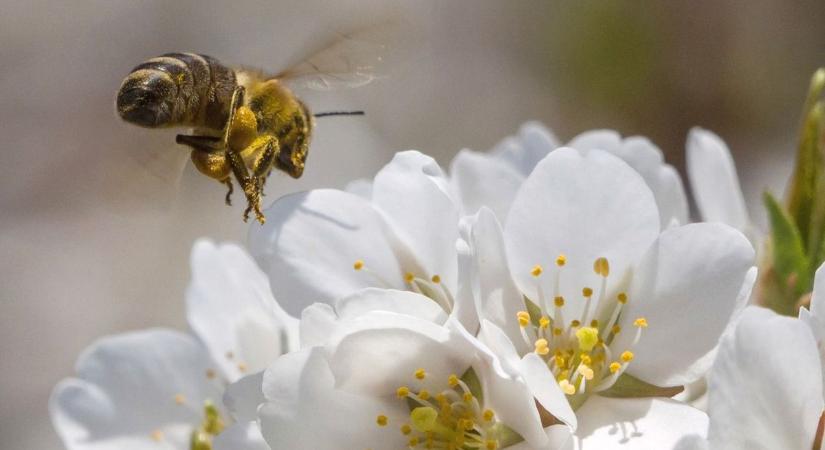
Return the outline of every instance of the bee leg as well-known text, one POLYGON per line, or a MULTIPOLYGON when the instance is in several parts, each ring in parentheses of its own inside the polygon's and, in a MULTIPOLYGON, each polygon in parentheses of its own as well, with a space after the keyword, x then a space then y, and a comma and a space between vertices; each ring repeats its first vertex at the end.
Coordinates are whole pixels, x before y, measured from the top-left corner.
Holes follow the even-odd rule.
POLYGON ((222 182, 226 185, 228 189, 227 193, 225 197, 225 202, 227 206, 231 206, 231 197, 233 193, 233 184, 230 177, 226 177, 222 182))
POLYGON ((236 86, 234 90, 230 105, 229 114, 224 131, 223 137, 221 141, 223 148, 229 148, 229 138, 232 131, 236 113, 239 107, 242 106, 245 92, 245 88, 242 86, 236 86))
POLYGON ((260 188, 259 183, 256 178, 250 175, 248 169, 239 153, 231 149, 227 149, 225 153, 226 158, 236 179, 244 192, 249 206, 244 214, 244 222, 248 220, 249 214, 254 208, 257 220, 262 224, 265 222, 265 217, 260 210, 260 188))

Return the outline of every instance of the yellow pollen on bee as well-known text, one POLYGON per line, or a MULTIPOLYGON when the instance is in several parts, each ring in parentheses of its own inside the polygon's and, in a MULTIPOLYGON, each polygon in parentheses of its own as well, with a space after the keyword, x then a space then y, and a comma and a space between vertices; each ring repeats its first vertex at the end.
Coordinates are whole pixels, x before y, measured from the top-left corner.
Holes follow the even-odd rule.
POLYGON ((360 260, 356 260, 353 264, 353 269, 357 271, 359 271, 363 269, 364 265, 364 261, 359 259, 360 260))
POLYGON ((620 356, 621 360, 626 363, 630 362, 634 358, 634 354, 630 351, 624 351, 620 356))
POLYGON ((401 433, 405 435, 408 435, 412 432, 412 428, 407 424, 403 424, 400 429, 401 433))
POLYGON ((174 396, 174 402, 178 405, 182 405, 186 402, 186 398, 183 394, 179 393, 174 396))
POLYGON ((416 370, 414 374, 415 378, 419 380, 423 380, 426 376, 426 371, 422 368, 420 368, 416 370))
POLYGON ((597 343, 599 338, 598 333, 598 329, 593 327, 582 327, 577 330, 575 334, 578 340, 580 350, 587 352, 590 352, 597 343))
POLYGON ((556 261, 555 261, 557 266, 561 267, 565 265, 567 260, 566 256, 564 254, 560 254, 556 259, 556 261))
POLYGON ((639 328, 646 328, 648 325, 646 318, 642 317, 638 318, 634 321, 634 326, 635 326, 639 328))
POLYGON ((517 318, 520 326, 522 327, 526 327, 530 322, 530 316, 528 312, 526 311, 519 311, 517 314, 517 318))
POLYGON ((614 373, 618 372, 621 368, 621 364, 617 362, 612 362, 609 366, 610 373, 614 373))
POLYGON ((562 391, 567 395, 571 395, 575 394, 576 390, 575 386, 572 384, 566 379, 561 379, 558 383, 562 391))
POLYGON ((163 432, 159 430, 154 430, 150 435, 153 440, 157 442, 158 442, 162 441, 164 436, 163 432))
POLYGON ((448 378, 448 384, 450 387, 454 387, 458 385, 459 383, 459 379, 457 375, 453 374, 451 374, 448 378))
POLYGON ((565 303, 563 296, 557 296, 554 298, 554 302, 555 306, 559 307, 563 307, 565 303))
POLYGON ((582 292, 583 296, 588 298, 592 296, 593 295, 593 291, 592 289, 588 287, 584 287, 582 290, 582 292))
POLYGON ((383 415, 378 415, 376 419, 376 423, 380 426, 383 427, 387 425, 388 424, 388 420, 387 416, 383 415))
POLYGON ((396 394, 398 398, 404 398, 408 396, 410 392, 409 388, 405 386, 402 386, 397 389, 396 394))
POLYGON ((623 292, 618 294, 617 299, 619 303, 624 304, 627 302, 627 295, 623 292))
POLYGON ((536 340, 534 344, 535 348, 535 352, 540 355, 545 355, 549 354, 550 350, 549 345, 547 340, 543 338, 539 338, 541 339, 536 340))
POLYGON ((413 282, 415 278, 414 274, 410 272, 406 272, 404 276, 404 281, 407 283, 411 283, 413 282))
POLYGON ((596 259, 593 266, 595 273, 604 277, 607 277, 609 274, 609 263, 607 259, 603 257, 599 257, 601 258, 596 259))
POLYGON ((442 281, 441 280, 440 276, 436 274, 431 277, 431 281, 436 284, 438 284, 442 281))
POLYGON ((531 270, 530 272, 532 276, 537 277, 538 277, 542 274, 543 270, 542 266, 538 264, 536 264, 531 270))
POLYGON ((539 319, 539 324, 540 328, 545 329, 547 329, 548 328, 550 324, 550 320, 548 317, 544 316, 539 319))

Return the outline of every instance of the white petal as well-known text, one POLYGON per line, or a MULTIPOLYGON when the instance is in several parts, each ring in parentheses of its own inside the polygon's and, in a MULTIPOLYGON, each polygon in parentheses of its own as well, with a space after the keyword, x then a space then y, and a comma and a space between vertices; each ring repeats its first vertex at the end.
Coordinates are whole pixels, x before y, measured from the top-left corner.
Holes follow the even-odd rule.
POLYGON ((743 231, 746 230, 749 220, 748 215, 733 159, 727 146, 721 138, 712 132, 697 127, 692 129, 688 135, 686 147, 687 157, 687 168, 693 194, 703 220, 711 222, 721 222, 743 231))
POLYGON ((152 434, 158 431, 162 433, 162 440, 175 449, 188 450, 189 434, 202 419, 204 402, 208 399, 220 404, 220 391, 216 382, 208 380, 206 374, 210 366, 209 354, 192 336, 169 330, 153 329, 102 338, 84 351, 76 364, 77 378, 65 380, 57 385, 50 400, 50 411, 54 425, 67 447, 73 450, 86 450, 112 448, 133 450, 158 448, 152 434))
POLYGON ((748 273, 754 263, 754 252, 748 240, 738 231, 719 223, 697 223, 666 230, 648 252, 634 277, 627 304, 623 310, 620 323, 623 330, 611 346, 616 355, 630 348, 636 329, 632 323, 639 317, 645 317, 649 326, 642 330, 641 340, 633 350, 636 356, 628 368, 629 373, 657 386, 676 386, 694 381, 706 371, 711 361, 703 356, 713 350, 738 308, 744 304, 739 297, 748 273))
POLYGON ((372 196, 372 180, 366 179, 357 179, 350 182, 345 186, 344 191, 354 194, 367 200, 371 202, 372 196))
POLYGON ((505 218, 508 211, 518 189, 525 178, 509 165, 502 164, 500 160, 492 155, 465 150, 460 151, 453 160, 450 167, 451 183, 461 201, 463 214, 474 214, 483 206, 490 208, 499 218, 505 218))
POLYGON ((457 284, 457 266, 455 244, 458 234, 458 223, 459 215, 458 204, 450 197, 446 178, 438 165, 432 158, 415 151, 398 152, 391 162, 378 172, 374 180, 373 203, 380 210, 386 214, 402 241, 411 249, 422 266, 423 274, 410 270, 416 275, 428 279, 437 273, 451 292, 455 292, 457 284))
POLYGON ((258 407, 265 401, 262 389, 263 375, 262 371, 244 377, 233 383, 227 386, 223 398, 223 402, 235 420, 241 422, 256 421, 258 407))
POLYGON ((539 356, 534 353, 528 353, 523 358, 519 366, 519 370, 536 399, 547 411, 574 430, 577 428, 577 418, 565 396, 546 364, 539 356))
POLYGON ((707 439, 700 435, 695 434, 691 434, 683 437, 677 442, 673 449, 674 450, 710 450, 710 445, 707 439))
POLYGON ((317 301, 329 302, 362 288, 372 286, 404 288, 403 273, 399 259, 402 251, 394 239, 384 218, 365 200, 352 194, 334 190, 316 190, 282 197, 267 210, 268 221, 265 226, 251 226, 249 248, 265 273, 269 276, 273 294, 281 300, 285 309, 296 316, 306 306, 317 301), (362 260, 371 272, 354 270, 353 263, 362 260))
POLYGON ((202 239, 194 245, 191 256, 192 278, 187 293, 187 316, 191 327, 207 347, 230 381, 236 380, 246 371, 259 371, 264 369, 279 355, 298 345, 297 327, 299 322, 285 313, 273 298, 267 278, 242 248, 232 244, 217 245, 202 239), (244 364, 244 370, 239 370, 238 363, 244 364), (234 356, 230 359, 225 357, 229 352, 234 356))
POLYGON ((386 311, 415 317, 438 324, 443 324, 447 317, 445 311, 431 299, 422 295, 413 292, 388 289, 367 288, 339 300, 336 304, 335 309, 339 320, 352 319, 372 311, 386 311))
POLYGON ((583 132, 571 139, 567 146, 578 150, 587 153, 592 150, 603 150, 614 154, 621 146, 622 139, 620 134, 614 130, 604 129, 597 129, 583 132))
POLYGON ((271 450, 263 438, 259 425, 255 422, 244 422, 242 423, 236 423, 228 427, 215 438, 213 442, 213 446, 214 450, 271 450))
POLYGON ((580 450, 609 450, 614 449, 657 450, 673 448, 683 436, 693 434, 705 437, 708 424, 707 415, 699 410, 670 399, 650 398, 607 398, 596 396, 588 399, 577 412, 579 427, 576 432, 580 450))
POLYGON ((636 264, 646 249, 657 237, 659 230, 659 217, 652 193, 638 174, 619 159, 604 152, 594 150, 583 156, 576 150, 564 148, 552 152, 538 165, 522 187, 509 214, 505 229, 505 238, 511 271, 521 291, 538 303, 537 287, 540 282, 545 296, 551 298, 555 294, 553 272, 557 270, 554 261, 559 254, 566 254, 568 264, 562 268, 559 293, 569 300, 564 309, 576 316, 576 311, 584 302, 580 301, 582 288, 587 286, 597 288, 601 280, 593 273, 593 262, 600 257, 607 257, 610 265, 609 290, 615 287, 624 277, 627 270, 636 264), (546 273, 537 280, 530 273, 535 264, 543 265, 546 273))
POLYGON ((471 243, 476 260, 480 288, 479 293, 479 313, 481 317, 492 322, 502 329, 516 348, 518 353, 522 354, 532 350, 522 338, 516 314, 526 308, 522 295, 518 290, 510 274, 502 231, 498 221, 493 213, 487 209, 481 209, 471 225, 471 243))
POLYGON ((514 168, 524 177, 528 176, 539 162, 550 152, 559 147, 560 143, 553 133, 539 122, 531 121, 521 126, 517 136, 507 138, 495 147, 491 152, 494 156, 514 168))
POLYGON ((450 374, 462 374, 469 367, 472 354, 469 344, 445 327, 414 317, 385 312, 372 312, 355 319, 341 323, 341 336, 337 341, 333 340, 326 346, 330 353, 329 366, 335 377, 336 387, 355 393, 379 395, 392 395, 398 387, 414 382, 413 374, 421 367, 429 374, 427 378, 439 383, 445 383, 450 374))
POLYGON ((713 448, 791 449, 810 450, 824 404, 821 369, 816 344, 811 333, 796 319, 779 316, 768 310, 750 306, 743 314, 733 334, 723 339, 709 379, 709 413, 711 420, 709 439, 713 448))
POLYGON ((324 303, 316 303, 309 306, 302 311, 300 326, 300 338, 301 348, 307 348, 324 344, 337 329, 337 315, 331 305, 324 303))
POLYGON ((531 446, 528 442, 524 441, 512 446, 506 448, 509 450, 576 450, 574 436, 566 425, 552 425, 544 429, 545 433, 548 438, 547 445, 542 447, 531 446))
POLYGON ((322 348, 317 347, 288 354, 280 358, 266 371, 264 379, 264 392, 268 401, 259 411, 262 434, 272 449, 287 449, 306 450, 334 448, 351 449, 397 450, 404 447, 405 440, 397 428, 408 415, 407 405, 393 397, 361 396, 335 389, 333 376, 330 371, 322 348), (380 413, 389 417, 389 426, 379 427, 376 423, 376 418, 380 413))
POLYGON ((817 270, 815 274, 814 284, 812 292, 811 303, 809 308, 811 313, 820 323, 825 324, 825 264, 822 264, 817 270))

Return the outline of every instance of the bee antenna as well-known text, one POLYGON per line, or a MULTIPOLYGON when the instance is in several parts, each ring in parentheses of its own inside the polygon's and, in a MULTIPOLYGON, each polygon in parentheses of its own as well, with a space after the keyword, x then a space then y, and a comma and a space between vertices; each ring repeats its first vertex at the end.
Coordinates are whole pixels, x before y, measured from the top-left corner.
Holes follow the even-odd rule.
POLYGON ((317 118, 323 117, 334 116, 357 116, 355 115, 361 116, 365 115, 365 111, 332 111, 331 112, 327 112, 317 113, 313 116, 317 118))

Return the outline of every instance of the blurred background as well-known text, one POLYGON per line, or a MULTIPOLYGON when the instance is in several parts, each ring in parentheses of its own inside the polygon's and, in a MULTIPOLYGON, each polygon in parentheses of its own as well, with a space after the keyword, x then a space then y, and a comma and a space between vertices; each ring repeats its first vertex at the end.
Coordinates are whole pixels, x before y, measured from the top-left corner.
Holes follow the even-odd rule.
POLYGON ((696 124, 718 132, 732 148, 751 209, 761 224, 759 194, 767 188, 780 193, 790 172, 801 105, 812 70, 825 63, 825 3, 818 1, 754 0, 746 3, 714 0, 656 2, 579 0, 575 2, 454 0, 449 2, 310 1, 222 2, 195 0, 129 2, 106 0, 63 2, 2 0, 0 12, 0 332, 0 449, 62 449, 46 413, 49 390, 59 379, 70 375, 78 353, 98 336, 150 326, 185 327, 183 308, 190 245, 197 237, 243 241, 248 227, 240 219, 243 206, 223 207, 224 187, 186 167, 179 182, 156 168, 161 156, 184 150, 174 146, 174 131, 148 131, 120 123, 114 112, 114 95, 123 77, 141 61, 169 51, 194 51, 212 55, 227 63, 249 65, 277 71, 334 31, 345 31, 392 17, 403 17, 417 51, 380 81, 356 90, 302 96, 314 110, 365 109, 368 116, 319 120, 305 176, 297 181, 276 174, 267 184, 267 202, 289 192, 317 187, 341 187, 350 179, 372 176, 396 151, 412 148, 431 154, 445 166, 461 147, 484 151, 531 119, 541 120, 564 141, 595 126, 649 136, 684 174, 684 142, 688 129, 696 124))

